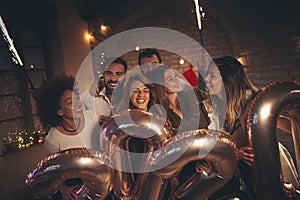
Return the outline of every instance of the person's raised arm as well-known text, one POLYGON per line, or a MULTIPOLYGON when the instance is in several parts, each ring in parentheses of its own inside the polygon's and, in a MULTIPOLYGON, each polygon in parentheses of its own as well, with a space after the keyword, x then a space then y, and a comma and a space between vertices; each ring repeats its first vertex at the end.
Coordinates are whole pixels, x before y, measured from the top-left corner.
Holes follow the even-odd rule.
POLYGON ((94 80, 91 86, 90 87, 89 91, 90 95, 95 97, 99 96, 100 91, 104 88, 104 86, 103 77, 102 77, 99 79, 94 80))

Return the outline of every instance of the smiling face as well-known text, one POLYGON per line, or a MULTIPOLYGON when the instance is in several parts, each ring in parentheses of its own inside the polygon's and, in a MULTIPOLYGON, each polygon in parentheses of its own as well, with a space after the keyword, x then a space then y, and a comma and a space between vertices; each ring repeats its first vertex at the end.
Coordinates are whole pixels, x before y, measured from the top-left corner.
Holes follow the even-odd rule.
POLYGON ((158 57, 154 54, 150 57, 145 57, 141 58, 140 62, 141 64, 140 68, 143 74, 145 74, 150 71, 151 71, 157 67, 160 63, 158 57))
POLYGON ((61 97, 59 101, 59 107, 57 110, 57 114, 63 118, 69 119, 73 119, 82 117, 83 115, 82 107, 82 103, 79 99, 79 96, 72 91, 70 90, 66 90, 61 97))
POLYGON ((180 78, 179 78, 177 73, 173 70, 171 69, 167 69, 169 70, 166 70, 164 74, 165 86, 167 88, 172 92, 175 93, 177 93, 183 90, 182 89, 180 82, 180 78))
POLYGON ((223 80, 219 70, 218 71, 218 67, 214 64, 209 67, 205 80, 206 84, 209 91, 210 95, 218 95, 216 96, 222 95, 223 87, 223 80))
POLYGON ((103 74, 104 84, 106 88, 108 94, 111 94, 112 92, 116 87, 119 80, 124 76, 125 70, 124 66, 122 64, 116 63, 111 63, 105 70, 103 74))
POLYGON ((137 81, 132 82, 131 86, 130 87, 130 100, 131 102, 136 108, 147 111, 148 110, 147 106, 150 100, 150 91, 148 87, 144 85, 141 81, 135 80, 137 81))

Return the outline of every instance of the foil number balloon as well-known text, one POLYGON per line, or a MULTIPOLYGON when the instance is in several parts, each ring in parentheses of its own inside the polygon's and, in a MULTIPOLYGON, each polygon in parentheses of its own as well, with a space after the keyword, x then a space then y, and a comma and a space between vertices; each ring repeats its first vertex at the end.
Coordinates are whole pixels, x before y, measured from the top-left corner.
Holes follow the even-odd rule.
POLYGON ((297 172, 292 172, 294 170, 281 164, 280 159, 284 158, 279 154, 283 153, 278 142, 276 128, 277 120, 280 113, 284 111, 289 114, 289 117, 292 121, 292 132, 294 143, 294 147, 298 169, 298 174, 300 170, 300 135, 299 130, 300 118, 300 85, 295 82, 282 81, 280 82, 272 83, 262 88, 254 97, 248 106, 246 121, 246 128, 249 145, 253 146, 255 157, 254 165, 252 168, 252 174, 254 181, 254 194, 257 199, 284 199, 290 195, 292 199, 295 195, 299 195, 299 174, 297 178, 292 176, 284 177, 289 174, 297 174, 297 172), (288 180, 287 184, 284 180, 288 180))
POLYGON ((48 156, 39 162, 37 166, 28 176, 26 180, 27 185, 35 197, 46 197, 55 193, 55 191, 59 189, 59 186, 69 179, 78 178, 82 179, 83 184, 81 186, 76 192, 81 199, 105 199, 112 189, 114 181, 114 171, 109 157, 108 157, 102 153, 82 148, 71 149, 48 156))

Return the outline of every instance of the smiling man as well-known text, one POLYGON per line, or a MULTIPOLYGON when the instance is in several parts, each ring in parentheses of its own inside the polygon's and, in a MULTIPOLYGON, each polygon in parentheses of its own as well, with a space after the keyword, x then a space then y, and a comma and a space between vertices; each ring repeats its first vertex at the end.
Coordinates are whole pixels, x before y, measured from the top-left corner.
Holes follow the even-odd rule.
POLYGON ((118 81, 123 77, 127 70, 127 64, 125 60, 121 58, 112 57, 112 58, 107 59, 104 64, 105 70, 104 68, 103 76, 99 82, 103 85, 104 83, 104 87, 103 88, 96 96, 92 96, 88 90, 84 92, 81 96, 81 99, 85 108, 89 110, 95 110, 101 121, 102 120, 111 115, 111 99, 113 91, 117 86, 118 81))
POLYGON ((145 75, 145 74, 154 69, 159 65, 162 64, 162 60, 159 51, 155 48, 147 48, 140 51, 138 58, 138 63, 140 67, 141 72, 145 75))

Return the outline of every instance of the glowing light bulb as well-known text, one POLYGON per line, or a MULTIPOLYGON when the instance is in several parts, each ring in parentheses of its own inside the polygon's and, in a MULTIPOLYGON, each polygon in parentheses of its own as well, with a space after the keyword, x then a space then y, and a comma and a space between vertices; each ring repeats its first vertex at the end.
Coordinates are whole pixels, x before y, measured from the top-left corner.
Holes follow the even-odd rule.
POLYGON ((181 65, 185 63, 184 59, 180 59, 179 62, 181 65))
POLYGON ((90 41, 92 39, 93 35, 89 33, 86 33, 85 35, 85 39, 88 41, 90 41))
POLYGON ((107 30, 107 26, 103 25, 100 26, 101 31, 106 31, 107 30))

